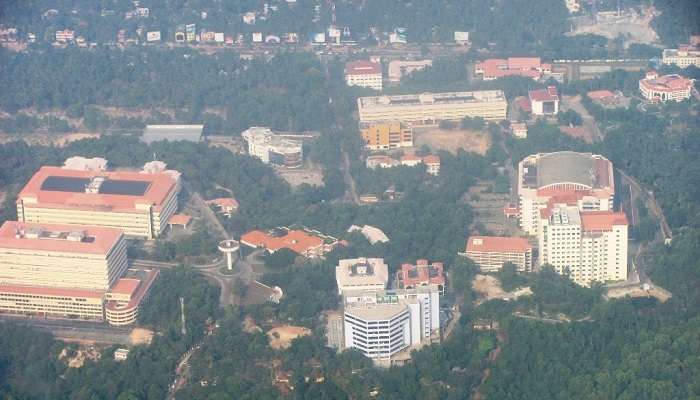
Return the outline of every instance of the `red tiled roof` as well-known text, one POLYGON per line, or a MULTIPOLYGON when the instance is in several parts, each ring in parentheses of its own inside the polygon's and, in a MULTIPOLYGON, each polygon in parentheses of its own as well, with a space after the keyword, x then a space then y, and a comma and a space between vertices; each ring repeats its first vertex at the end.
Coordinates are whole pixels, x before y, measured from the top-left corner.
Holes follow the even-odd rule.
POLYGON ((536 101, 540 102, 551 101, 559 100, 557 89, 553 86, 550 86, 545 89, 541 89, 537 90, 529 91, 529 97, 530 101, 536 101))
POLYGON ((589 212, 581 212, 581 221, 584 231, 610 231, 614 225, 628 225, 628 221, 624 212, 600 211, 591 211, 589 212))
POLYGON ((667 92, 681 90, 686 90, 691 87, 693 83, 692 80, 688 79, 676 74, 671 75, 666 75, 657 77, 653 79, 641 79, 640 84, 651 90, 667 92))
POLYGON ((430 265, 427 260, 417 260, 416 265, 408 264, 402 264, 400 270, 396 273, 400 281, 402 281, 404 286, 411 286, 421 284, 431 284, 444 285, 445 281, 443 270, 443 264, 439 262, 435 262, 430 265), (431 269, 435 271, 435 276, 431 277, 430 274, 431 269), (414 272, 415 276, 411 277, 409 273, 414 272))
POLYGON ((273 252, 283 248, 287 248, 300 254, 310 249, 323 245, 324 241, 320 238, 309 234, 300 230, 289 230, 286 235, 279 237, 274 237, 264 232, 258 230, 254 230, 241 236, 241 242, 258 247, 263 247, 273 252))
POLYGON ((428 155, 424 157, 423 158, 423 162, 426 164, 440 164, 441 162, 440 157, 436 155, 428 155))
POLYGON ((375 63, 368 61, 359 61, 346 62, 345 66, 345 75, 362 75, 377 74, 381 74, 381 66, 379 63, 375 63))
POLYGON ((517 97, 515 100, 518 107, 522 110, 526 112, 531 112, 532 110, 531 104, 530 100, 526 97, 517 97))
MULTIPOLYGON (((127 309, 131 309, 139 305, 150 289, 160 272, 159 270, 149 270, 147 276, 142 280, 139 279, 125 278, 119 280, 121 281, 126 279, 138 281, 138 285, 135 291, 131 291, 129 304, 118 306, 119 302, 113 300, 106 303, 105 308, 111 311, 122 311, 127 309)), ((129 287, 124 289, 129 289, 132 283, 128 283, 129 287)), ((115 291, 116 286, 111 291, 115 291)))
POLYGON ((0 293, 28 294, 31 295, 39 295, 55 297, 89 298, 96 299, 102 299, 104 295, 104 291, 97 291, 78 289, 58 288, 48 287, 30 286, 8 285, 0 285, 0 293))
POLYGON ((136 205, 153 205, 157 210, 161 207, 176 186, 176 180, 167 172, 153 173, 142 173, 134 171, 94 171, 72 170, 51 166, 43 166, 33 176, 18 195, 18 202, 26 198, 36 198, 36 204, 24 202, 25 207, 74 208, 89 210, 95 209, 146 213, 146 210, 137 210, 136 205), (84 178, 91 178, 102 175, 110 180, 123 180, 149 182, 150 184, 143 196, 72 192, 49 191, 40 189, 42 185, 49 176, 84 178))
POLYGON ((168 224, 173 225, 181 225, 185 226, 190 223, 192 217, 188 215, 182 214, 175 214, 173 215, 172 215, 168 222, 168 224))
POLYGON ((217 199, 212 199, 205 202, 209 205, 211 204, 216 205, 223 208, 238 208, 239 204, 235 198, 215 198, 217 199))
POLYGON ((136 290, 141 282, 139 279, 131 278, 120 278, 110 290, 110 292, 118 294, 132 295, 136 290))
POLYGON ((122 231, 118 229, 90 226, 29 223, 14 221, 6 221, 0 228, 0 248, 77 253, 101 254, 106 255, 112 249, 122 236, 122 231), (15 237, 18 231, 26 231, 33 228, 40 228, 45 231, 56 232, 69 232, 82 231, 88 237, 94 238, 92 242, 82 241, 71 241, 64 239, 15 237))
POLYGON ((467 252, 525 252, 532 249, 532 245, 526 239, 517 237, 476 236, 473 236, 468 239, 466 248, 467 252), (477 244, 479 240, 481 240, 481 244, 477 244))
POLYGON ((404 155, 400 157, 401 161, 422 161, 422 158, 414 155, 404 155))

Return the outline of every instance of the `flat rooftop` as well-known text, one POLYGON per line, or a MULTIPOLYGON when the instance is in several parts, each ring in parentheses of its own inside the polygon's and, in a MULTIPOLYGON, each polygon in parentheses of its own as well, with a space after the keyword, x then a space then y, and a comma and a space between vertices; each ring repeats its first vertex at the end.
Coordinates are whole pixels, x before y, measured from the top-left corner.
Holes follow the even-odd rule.
POLYGON ((0 228, 0 249, 34 250, 41 251, 86 254, 97 254, 106 255, 116 244, 122 236, 122 231, 118 229, 89 226, 29 223, 14 221, 6 221, 0 228))
POLYGON ((169 172, 148 173, 133 171, 96 171, 72 170, 51 166, 44 166, 39 169, 20 192, 18 196, 18 201, 24 200, 24 206, 32 207, 76 208, 90 210, 136 211, 138 205, 152 205, 157 209, 162 206, 172 191, 176 189, 177 181, 169 172))
POLYGON ((532 246, 527 239, 516 237, 481 236, 472 236, 467 240, 466 249, 467 252, 497 252, 501 253, 508 252, 525 252, 532 249, 532 246))
POLYGON ((360 106, 367 107, 418 106, 436 104, 456 104, 505 101, 507 100, 502 90, 489 90, 485 91, 459 92, 429 93, 406 95, 363 97, 360 98, 360 106))

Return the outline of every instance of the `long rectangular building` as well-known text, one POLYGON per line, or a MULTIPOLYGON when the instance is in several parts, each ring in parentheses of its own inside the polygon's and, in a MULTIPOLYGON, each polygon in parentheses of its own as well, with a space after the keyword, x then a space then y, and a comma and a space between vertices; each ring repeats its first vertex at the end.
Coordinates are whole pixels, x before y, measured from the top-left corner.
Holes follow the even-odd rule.
POLYGON ((38 223, 89 225, 122 229, 126 235, 150 239, 157 237, 165 230, 168 220, 177 211, 177 198, 180 188, 178 172, 165 170, 145 171, 102 171, 70 169, 65 167, 44 166, 39 169, 20 192, 17 201, 18 221, 38 223))
POLYGON ((443 120, 460 120, 465 117, 480 117, 490 121, 498 121, 506 119, 507 101, 504 93, 500 90, 484 91, 437 93, 428 93, 408 95, 365 97, 358 98, 358 107, 360 122, 393 121, 408 123, 433 123, 443 120))
POLYGON ((532 246, 525 238, 511 237, 473 236, 468 239, 466 247, 466 251, 463 255, 473 260, 480 268, 483 272, 495 272, 500 270, 506 262, 514 264, 519 272, 531 272, 533 263, 532 246))
POLYGON ((0 312, 103 320, 103 298, 110 287, 116 283, 127 268, 126 243, 120 230, 96 227, 78 227, 71 225, 38 224, 9 221, 0 226, 0 312))

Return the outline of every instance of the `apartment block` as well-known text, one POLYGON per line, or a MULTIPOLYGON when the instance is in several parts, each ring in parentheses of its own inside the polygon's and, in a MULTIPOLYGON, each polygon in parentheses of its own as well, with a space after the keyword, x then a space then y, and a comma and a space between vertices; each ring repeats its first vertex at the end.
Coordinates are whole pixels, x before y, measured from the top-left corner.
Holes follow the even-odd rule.
POLYGON ((541 210, 541 223, 538 237, 540 256, 540 264, 550 264, 558 273, 567 275, 577 284, 587 286, 594 282, 623 281, 627 279, 628 233, 628 222, 624 213, 609 211, 581 211, 576 207, 561 204, 557 204, 549 208, 541 210))

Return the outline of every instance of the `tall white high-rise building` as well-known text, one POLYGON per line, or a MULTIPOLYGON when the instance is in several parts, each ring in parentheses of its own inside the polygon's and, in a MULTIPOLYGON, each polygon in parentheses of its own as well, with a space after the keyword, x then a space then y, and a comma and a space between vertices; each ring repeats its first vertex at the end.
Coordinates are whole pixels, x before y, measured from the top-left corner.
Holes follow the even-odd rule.
POLYGON ((627 279, 628 223, 625 213, 608 211, 579 211, 578 207, 557 204, 549 208, 541 210, 541 221, 538 234, 540 257, 540 263, 552 265, 558 273, 568 274, 573 281, 580 285, 587 286, 594 282, 618 281, 627 279))
POLYGON ((421 287, 421 288, 390 291, 365 290, 361 291, 346 291, 343 296, 344 310, 344 348, 355 348, 379 365, 386 366, 390 365, 393 356, 405 349, 430 343, 431 336, 439 331, 440 324, 439 315, 439 291, 433 287, 421 287))
POLYGON ((518 164, 519 223, 522 229, 530 235, 537 235, 540 221, 540 210, 548 207, 554 203, 562 203, 576 207, 582 211, 605 211, 612 210, 615 190, 612 163, 603 156, 589 153, 580 153, 568 151, 551 153, 541 153, 528 156, 518 164))

